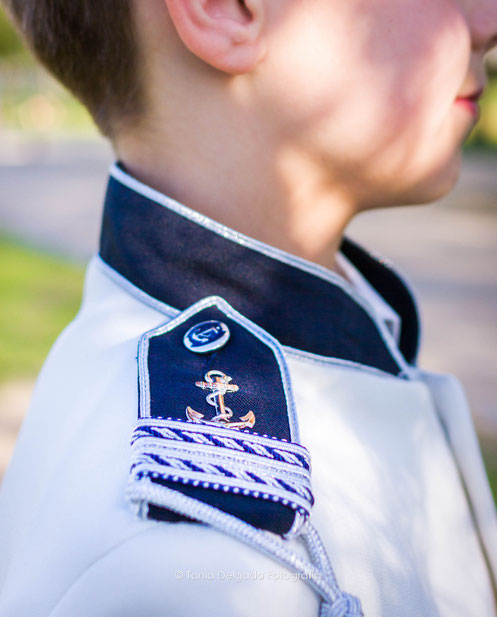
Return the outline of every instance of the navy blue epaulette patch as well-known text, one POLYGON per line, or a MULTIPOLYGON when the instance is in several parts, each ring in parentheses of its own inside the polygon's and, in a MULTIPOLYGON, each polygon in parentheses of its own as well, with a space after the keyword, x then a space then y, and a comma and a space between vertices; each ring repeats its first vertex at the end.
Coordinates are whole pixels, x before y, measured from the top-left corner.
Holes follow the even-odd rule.
POLYGON ((239 518, 255 527, 286 536, 296 534, 308 517, 313 503, 310 478, 310 458, 308 452, 300 443, 288 372, 280 346, 270 335, 238 313, 220 297, 209 297, 197 303, 166 324, 144 335, 139 344, 139 419, 132 441, 132 463, 129 494, 143 516, 173 522, 186 519, 166 508, 157 497, 162 487, 175 490, 239 518))

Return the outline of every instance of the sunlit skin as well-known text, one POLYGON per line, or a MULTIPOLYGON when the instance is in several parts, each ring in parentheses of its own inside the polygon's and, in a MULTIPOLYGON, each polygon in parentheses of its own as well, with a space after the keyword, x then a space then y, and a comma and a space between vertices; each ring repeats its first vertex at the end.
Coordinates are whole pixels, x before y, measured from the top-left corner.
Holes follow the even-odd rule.
POLYGON ((497 0, 234 0, 140 0, 135 3, 143 80, 148 106, 140 122, 119 130, 114 141, 119 156, 137 177, 191 207, 246 234, 331 268, 345 228, 358 212, 375 207, 431 202, 451 190, 459 175, 462 144, 477 121, 476 105, 466 98, 485 85, 484 55, 497 41, 497 0))

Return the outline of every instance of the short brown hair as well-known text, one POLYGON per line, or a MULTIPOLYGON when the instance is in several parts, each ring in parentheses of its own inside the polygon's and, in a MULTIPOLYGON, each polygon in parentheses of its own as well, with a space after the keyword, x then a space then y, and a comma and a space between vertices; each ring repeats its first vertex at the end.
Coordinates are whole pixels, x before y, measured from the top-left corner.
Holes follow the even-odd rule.
POLYGON ((102 132, 107 135, 112 135, 118 123, 136 115, 139 111, 141 103, 137 66, 138 56, 131 0, 2 0, 37 57, 89 110, 102 132))

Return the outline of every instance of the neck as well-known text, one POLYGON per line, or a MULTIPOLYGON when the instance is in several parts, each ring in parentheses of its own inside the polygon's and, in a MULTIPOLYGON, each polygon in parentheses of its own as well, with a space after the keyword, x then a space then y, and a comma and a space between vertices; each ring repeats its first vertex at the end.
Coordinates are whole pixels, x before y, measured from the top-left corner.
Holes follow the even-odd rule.
POLYGON ((188 133, 160 130, 166 123, 161 119, 134 133, 132 137, 124 136, 115 143, 118 156, 133 176, 157 190, 207 216, 246 235, 331 269, 335 269, 335 256, 339 248, 344 231, 357 209, 344 192, 332 187, 308 157, 294 149, 276 144, 244 116, 243 126, 233 118, 217 113, 208 118, 193 114, 188 119, 188 133))

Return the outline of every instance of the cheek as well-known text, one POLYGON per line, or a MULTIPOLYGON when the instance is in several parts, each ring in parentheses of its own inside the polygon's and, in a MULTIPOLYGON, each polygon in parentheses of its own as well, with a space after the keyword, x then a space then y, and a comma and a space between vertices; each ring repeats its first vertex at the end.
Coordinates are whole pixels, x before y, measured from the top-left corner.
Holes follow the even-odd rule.
POLYGON ((346 3, 330 0, 308 0, 308 10, 296 20, 289 18, 276 39, 273 73, 279 75, 272 85, 272 94, 281 99, 274 108, 288 110, 274 122, 288 122, 293 140, 299 133, 308 148, 315 147, 321 157, 325 148, 332 160, 334 168, 349 161, 357 170, 359 165, 368 165, 368 173, 386 173, 413 164, 416 158, 425 156, 440 133, 445 132, 454 100, 467 72, 470 52, 469 34, 464 16, 453 0, 350 0, 346 3))
MULTIPOLYGON (((352 136, 350 142, 359 164, 364 164, 363 175, 382 180, 402 175, 407 185, 432 176, 433 169, 442 169, 458 151, 467 130, 467 125, 456 125, 454 101, 467 75, 471 49, 469 32, 465 18, 451 2, 417 0, 412 2, 389 3, 390 7, 382 15, 380 10, 374 15, 378 22, 375 32, 379 32, 380 24, 391 23, 380 38, 373 35, 362 50, 361 57, 367 59, 361 66, 362 97, 360 88, 354 92, 354 98, 342 108, 342 127, 346 126, 352 136), (354 119, 358 130, 353 131, 354 119), (402 15, 395 13, 402 10, 402 15)), ((347 139, 343 132, 340 139, 347 139)))
POLYGON ((415 135, 438 128, 447 116, 467 74, 471 49, 469 32, 465 18, 453 1, 445 0, 408 0, 397 3, 388 2, 388 8, 381 3, 381 10, 377 5, 368 38, 364 36, 364 46, 361 50, 364 89, 369 94, 368 101, 373 104, 376 119, 383 122, 382 129, 390 128, 390 135, 415 135))
POLYGON ((386 185, 394 184, 398 192, 394 199, 412 203, 430 201, 445 193, 453 186, 458 174, 460 148, 469 128, 469 118, 462 118, 453 104, 468 74, 471 51, 470 32, 465 18, 453 1, 431 0, 416 0, 415 4, 406 1, 404 9, 411 8, 407 15, 411 27, 392 29, 387 45, 382 45, 377 54, 372 54, 366 66, 370 73, 379 77, 373 89, 377 99, 375 107, 375 123, 371 125, 370 139, 378 145, 373 155, 369 151, 369 162, 365 174, 374 180, 378 179, 386 185), (390 45, 390 60, 381 64, 390 45))

